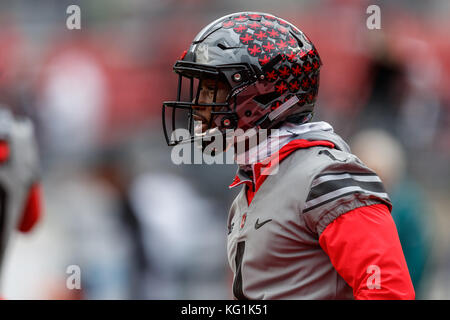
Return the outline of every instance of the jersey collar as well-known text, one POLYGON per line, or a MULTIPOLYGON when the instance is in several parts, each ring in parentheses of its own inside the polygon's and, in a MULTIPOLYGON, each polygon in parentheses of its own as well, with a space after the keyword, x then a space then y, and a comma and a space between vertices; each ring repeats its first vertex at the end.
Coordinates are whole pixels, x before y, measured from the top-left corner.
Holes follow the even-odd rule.
POLYGON ((251 177, 240 167, 233 181, 229 186, 230 189, 244 183, 253 188, 256 193, 262 183, 278 164, 294 151, 301 149, 317 146, 322 146, 330 148, 334 148, 336 146, 331 141, 321 140, 316 140, 312 141, 303 139, 295 139, 285 145, 276 153, 260 162, 257 162, 251 165, 252 171, 251 177))

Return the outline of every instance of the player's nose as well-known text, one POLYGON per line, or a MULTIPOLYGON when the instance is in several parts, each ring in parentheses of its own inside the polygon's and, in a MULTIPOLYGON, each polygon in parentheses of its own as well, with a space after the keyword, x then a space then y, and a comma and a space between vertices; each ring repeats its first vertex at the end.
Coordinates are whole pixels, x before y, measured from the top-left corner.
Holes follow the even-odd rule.
POLYGON ((204 110, 208 107, 205 106, 205 104, 209 103, 208 99, 201 94, 200 94, 197 101, 195 97, 192 101, 193 105, 192 108, 195 110, 204 110))

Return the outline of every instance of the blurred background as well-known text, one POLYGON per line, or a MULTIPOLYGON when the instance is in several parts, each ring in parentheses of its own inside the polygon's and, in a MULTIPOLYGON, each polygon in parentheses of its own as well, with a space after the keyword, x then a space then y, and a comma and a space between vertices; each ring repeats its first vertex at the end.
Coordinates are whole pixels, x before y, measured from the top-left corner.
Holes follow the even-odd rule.
POLYGON ((393 199, 395 220, 418 299, 450 299, 450 36, 450 2, 446 0, 423 1, 417 0, 378 1, 352 0, 146 0, 46 1, 2 0, 0 4, 0 104, 17 114, 29 116, 35 123, 40 149, 44 198, 44 217, 32 234, 16 234, 8 249, 1 278, 1 295, 8 299, 230 299, 232 279, 226 256, 226 221, 229 207, 238 190, 228 190, 236 169, 233 165, 173 165, 162 131, 161 101, 175 99, 177 78, 172 71, 172 66, 203 26, 226 14, 241 11, 257 11, 275 14, 295 24, 311 38, 322 58, 321 85, 314 120, 331 122, 336 132, 349 142, 354 152, 380 175, 393 199), (381 30, 368 30, 366 7, 375 3, 381 7, 381 30), (71 3, 81 7, 81 30, 68 30, 66 9, 71 3), (73 264, 81 269, 81 290, 66 289, 67 270, 73 264))

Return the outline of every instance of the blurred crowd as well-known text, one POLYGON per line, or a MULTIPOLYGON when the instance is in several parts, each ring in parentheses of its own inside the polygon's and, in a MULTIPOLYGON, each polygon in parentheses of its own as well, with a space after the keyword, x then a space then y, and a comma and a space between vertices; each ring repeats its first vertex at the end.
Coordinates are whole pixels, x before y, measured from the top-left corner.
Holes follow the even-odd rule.
POLYGON ((16 114, 29 116, 35 124, 40 153, 44 199, 44 217, 32 235, 16 235, 8 250, 2 277, 2 296, 11 299, 230 299, 231 276, 226 256, 226 220, 229 207, 238 190, 228 190, 236 169, 233 165, 173 165, 162 132, 161 101, 173 99, 176 93, 176 78, 171 67, 203 26, 225 14, 246 10, 269 12, 286 19, 301 28, 314 42, 323 61, 319 96, 314 120, 327 121, 352 146, 353 152, 379 174, 391 196, 394 206, 393 214, 418 299, 450 299, 450 199, 450 37, 450 3, 446 0, 430 2, 410 1, 295 0, 270 1, 152 0, 41 1, 37 7, 31 0, 0 1, 0 104, 16 114), (368 4, 378 4, 381 9, 381 30, 369 30, 366 25, 368 4), (75 3, 81 8, 81 30, 68 30, 66 8, 75 3), (67 268, 75 264, 81 269, 81 290, 67 290, 67 268))

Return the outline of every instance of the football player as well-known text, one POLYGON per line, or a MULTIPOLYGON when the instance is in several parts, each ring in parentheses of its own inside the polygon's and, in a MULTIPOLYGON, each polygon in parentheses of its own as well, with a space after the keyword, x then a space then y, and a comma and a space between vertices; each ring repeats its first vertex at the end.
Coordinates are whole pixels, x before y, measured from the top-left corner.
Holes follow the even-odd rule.
POLYGON ((254 12, 242 12, 225 16, 207 25, 194 39, 190 47, 174 65, 174 70, 179 76, 177 100, 163 102, 163 127, 168 145, 195 141, 216 132, 226 134, 227 130, 257 131, 270 130, 270 136, 260 144, 276 138, 278 142, 262 155, 251 146, 245 148, 245 153, 256 155, 240 165, 231 188, 241 186, 241 190, 231 206, 228 222, 228 256, 230 266, 234 274, 233 293, 236 299, 414 299, 415 295, 395 225, 391 216, 391 202, 378 175, 352 154, 346 142, 335 133, 331 125, 325 122, 311 122, 319 86, 319 73, 322 63, 315 46, 302 31, 287 21, 270 14, 254 12), (190 138, 182 140, 169 132, 168 119, 174 131, 179 121, 179 113, 184 111, 187 116, 187 129, 191 134, 190 138), (264 158, 277 157, 277 174, 270 174, 274 166, 264 158), (171 109, 173 118, 166 119, 171 109))
POLYGON ((0 106, 0 270, 2 265, 3 259, 9 239, 14 231, 19 231, 25 233, 31 231, 41 216, 41 195, 39 179, 39 165, 37 149, 34 133, 34 128, 32 122, 25 118, 15 118, 8 109, 0 106))

